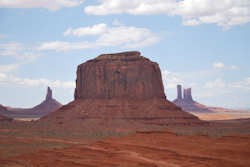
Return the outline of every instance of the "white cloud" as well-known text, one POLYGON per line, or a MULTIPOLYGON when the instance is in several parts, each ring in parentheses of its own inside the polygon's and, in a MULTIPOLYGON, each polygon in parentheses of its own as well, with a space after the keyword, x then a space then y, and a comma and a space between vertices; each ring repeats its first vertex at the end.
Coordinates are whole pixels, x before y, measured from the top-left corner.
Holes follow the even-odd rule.
POLYGON ((17 64, 12 64, 8 65, 0 65, 0 72, 5 73, 7 73, 15 70, 20 66, 17 64))
POLYGON ((123 24, 117 19, 116 19, 111 23, 115 26, 122 26, 123 24))
POLYGON ((19 64, 32 62, 33 61, 38 57, 42 55, 35 53, 33 49, 31 48, 25 47, 23 44, 15 42, 3 43, 0 42, 0 56, 8 56, 13 57, 19 61, 19 64))
POLYGON ((119 0, 100 0, 99 2, 102 4, 91 6, 87 6, 84 11, 88 14, 102 15, 113 14, 117 14, 126 13, 135 15, 142 14, 153 14, 166 13, 166 12, 170 13, 171 11, 175 11, 176 5, 176 1, 174 0, 164 0, 166 1, 158 0, 133 0, 129 1, 119 0))
POLYGON ((82 27, 75 29, 70 28, 68 29, 64 32, 64 36, 68 36, 71 35, 79 37, 90 35, 99 35, 105 33, 107 29, 107 25, 105 24, 98 24, 91 27, 82 27))
POLYGON ((213 68, 220 69, 226 68, 225 67, 224 63, 220 62, 216 62, 214 63, 213 64, 213 68))
POLYGON ((246 90, 250 90, 250 78, 246 78, 239 81, 227 82, 226 82, 220 78, 219 78, 214 81, 209 82, 205 83, 205 86, 203 87, 210 89, 222 88, 226 90, 230 90, 234 89, 239 90, 239 89, 246 90))
POLYGON ((238 68, 238 66, 232 65, 231 68, 233 70, 237 70, 238 68))
POLYGON ((46 8, 46 9, 54 11, 64 7, 68 7, 66 8, 77 6, 83 3, 85 0, 48 0, 0 0, 0 8, 46 8))
POLYGON ((205 88, 211 88, 209 89, 214 88, 225 88, 226 86, 226 85, 222 79, 220 78, 216 79, 216 80, 211 82, 207 82, 205 85, 205 88))
POLYGON ((250 22, 250 0, 222 0, 218 1, 210 0, 151 0, 133 0, 129 1, 119 0, 99 0, 99 4, 85 7, 85 12, 88 14, 101 15, 126 13, 136 15, 162 14, 166 14, 171 16, 176 15, 182 17, 184 25, 193 25, 191 26, 202 24, 216 24, 225 28, 226 29, 232 26, 237 25, 241 25, 250 22))
POLYGON ((144 28, 130 27, 123 26, 119 26, 117 27, 113 27, 109 28, 107 32, 101 35, 96 41, 97 45, 104 46, 116 46, 123 45, 125 49, 126 48, 130 48, 141 47, 151 45, 157 42, 158 41, 158 37, 148 29, 144 28))
POLYGON ((2 34, 0 34, 0 39, 4 39, 6 36, 2 34))
POLYGON ((0 55, 7 56, 14 56, 18 57, 19 54, 17 53, 23 50, 23 46, 19 43, 13 42, 11 43, 0 43, 0 55))
POLYGON ((98 35, 96 41, 92 42, 87 41, 79 42, 71 42, 57 41, 42 43, 38 48, 38 50, 52 50, 61 51, 78 50, 94 48, 101 47, 113 47, 132 48, 143 47, 151 45, 159 41, 159 37, 148 29, 144 28, 140 28, 131 26, 130 27, 126 26, 119 26, 109 27, 105 24, 100 24, 90 27, 83 27, 73 30, 75 29, 69 29, 63 33, 66 35, 73 35, 77 36, 92 35, 98 35))
POLYGON ((250 78, 249 76, 246 80, 248 85, 250 85, 250 78))
POLYGON ((6 74, 2 73, 0 73, 0 81, 5 79, 6 78, 6 74))
POLYGON ((183 84, 183 80, 178 77, 178 76, 173 73, 166 70, 161 71, 162 74, 162 78, 165 89, 169 89, 176 88, 177 85, 179 84, 183 84))
POLYGON ((70 42, 58 41, 55 41, 51 42, 46 42, 41 44, 37 49, 40 50, 51 50, 62 51, 77 50, 93 48, 93 45, 91 43, 87 42, 70 42))
POLYGON ((168 99, 175 99, 177 96, 176 92, 176 88, 177 84, 182 84, 183 88, 188 87, 192 87, 193 99, 203 104, 211 106, 228 107, 232 107, 249 106, 249 101, 245 100, 249 98, 250 84, 250 77, 246 78, 236 81, 228 81, 223 78, 224 74, 220 76, 221 71, 210 69, 205 71, 183 72, 171 72, 164 70, 162 71, 162 75, 164 87, 167 94, 168 99))
POLYGON ((72 89, 75 88, 75 82, 71 81, 69 81, 63 82, 58 80, 54 81, 49 81, 51 80, 41 78, 41 79, 22 78, 21 78, 10 75, 4 74, 5 73, 0 73, 0 84, 13 84, 26 86, 31 87, 47 86, 56 87, 64 88, 68 88, 72 89))
POLYGON ((250 77, 246 78, 240 81, 231 83, 229 86, 233 88, 238 88, 248 90, 250 90, 250 77))
POLYGON ((0 84, 11 84, 22 85, 31 87, 46 86, 56 87, 69 88, 73 88, 75 87, 75 83, 70 81, 68 82, 63 82, 58 80, 54 81, 49 81, 51 80, 40 78, 42 79, 21 78, 12 75, 12 72, 16 70, 22 65, 29 63, 33 61, 38 57, 41 55, 34 53, 34 50, 31 48, 27 48, 23 45, 20 43, 12 42, 10 43, 0 43, 0 56, 13 57, 17 60, 12 64, 3 65, 2 63, 0 66, 0 84))
POLYGON ((201 24, 198 20, 194 19, 186 19, 188 20, 184 20, 182 21, 183 25, 188 26, 196 26, 201 24))

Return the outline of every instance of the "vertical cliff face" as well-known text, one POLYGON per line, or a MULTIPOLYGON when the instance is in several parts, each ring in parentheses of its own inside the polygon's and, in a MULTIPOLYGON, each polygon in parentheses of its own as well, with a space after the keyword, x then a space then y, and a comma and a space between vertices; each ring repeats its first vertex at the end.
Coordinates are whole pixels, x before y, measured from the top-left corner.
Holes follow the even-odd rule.
POLYGON ((209 108, 204 105, 200 104, 197 102, 193 100, 192 95, 192 89, 190 88, 184 89, 183 95, 183 99, 182 96, 181 92, 182 90, 181 85, 177 85, 177 98, 172 102, 175 104, 180 107, 184 110, 190 112, 196 112, 205 113, 214 112, 209 109, 209 108))
POLYGON ((188 89, 184 89, 184 99, 183 100, 189 103, 195 102, 194 101, 192 97, 192 93, 191 88, 186 88, 188 89))
POLYGON ((79 65, 77 69, 77 74, 75 94, 75 100, 56 111, 42 118, 38 121, 37 126, 44 126, 56 128, 64 130, 67 129, 71 131, 75 129, 85 132, 94 133, 97 131, 104 133, 111 130, 120 131, 140 130, 149 128, 173 125, 184 125, 199 124, 202 122, 196 117, 183 111, 178 107, 166 99, 163 86, 161 73, 158 64, 140 55, 140 52, 122 52, 124 53, 106 54, 101 55, 96 58, 79 65))
POLYGON ((47 89, 46 101, 48 101, 52 100, 52 91, 49 86, 47 89))
POLYGON ((177 85, 177 98, 178 100, 182 100, 182 86, 181 85, 177 85))
POLYGON ((78 66, 77 72, 77 76, 75 94, 75 99, 114 99, 112 98, 121 99, 146 99, 157 98, 166 99, 164 91, 160 69, 157 63, 152 62, 146 58, 140 55, 140 52, 122 52, 124 53, 110 54, 104 54, 94 59, 82 64, 78 66))

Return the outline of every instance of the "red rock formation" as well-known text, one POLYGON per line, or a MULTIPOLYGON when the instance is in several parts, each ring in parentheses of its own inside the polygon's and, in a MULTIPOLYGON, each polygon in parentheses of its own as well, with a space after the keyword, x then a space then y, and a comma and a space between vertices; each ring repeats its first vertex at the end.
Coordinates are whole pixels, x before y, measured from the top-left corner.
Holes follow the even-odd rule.
POLYGON ((12 119, 5 116, 6 111, 7 113, 7 108, 1 105, 0 106, 0 121, 11 121, 12 119))
POLYGON ((51 91, 50 87, 47 88, 47 93, 45 101, 49 101, 52 100, 52 89, 51 91))
POLYGON ((182 86, 181 85, 177 85, 177 98, 172 102, 175 104, 179 106, 183 101, 182 90, 182 86))
POLYGON ((180 98, 181 90, 181 85, 177 85, 177 99, 174 100, 173 103, 180 107, 185 111, 192 112, 209 113, 214 112, 208 108, 210 107, 206 107, 205 105, 200 104, 197 102, 193 100, 192 95, 191 88, 184 89, 184 99, 180 98))
POLYGON ((175 125, 182 124, 189 125, 193 123, 198 124, 203 123, 196 117, 183 111, 165 98, 160 70, 158 65, 146 58, 141 56, 139 52, 124 52, 126 53, 110 54, 105 54, 78 66, 75 94, 75 100, 59 109, 59 110, 44 117, 39 120, 35 125, 40 127, 46 125, 46 129, 50 128, 55 129, 69 130, 76 129, 85 133, 91 134, 97 131, 104 133, 111 130, 118 129, 124 131, 135 130, 139 130, 152 127, 166 125, 175 125))
POLYGON ((86 99, 90 98, 99 99, 110 99, 114 98, 119 99, 142 99, 161 98, 166 99, 164 91, 160 69, 157 63, 152 62, 146 58, 141 56, 139 52, 123 52, 125 53, 111 54, 104 54, 94 59, 82 64, 78 66, 77 72, 77 76, 75 94, 75 99, 86 99))
POLYGON ((178 94, 177 98, 178 100, 182 100, 183 99, 182 96, 182 86, 181 85, 177 85, 177 96, 178 94))
POLYGON ((188 89, 184 89, 184 99, 183 100, 189 103, 195 102, 194 101, 192 97, 191 88, 186 88, 188 89))
POLYGON ((58 109, 62 106, 59 102, 52 98, 52 91, 49 86, 47 89, 46 99, 43 102, 36 106, 32 108, 26 108, 28 109, 20 108, 8 108, 8 112, 5 113, 10 117, 16 118, 17 117, 35 116, 40 117, 48 114, 52 112, 57 110, 58 109))

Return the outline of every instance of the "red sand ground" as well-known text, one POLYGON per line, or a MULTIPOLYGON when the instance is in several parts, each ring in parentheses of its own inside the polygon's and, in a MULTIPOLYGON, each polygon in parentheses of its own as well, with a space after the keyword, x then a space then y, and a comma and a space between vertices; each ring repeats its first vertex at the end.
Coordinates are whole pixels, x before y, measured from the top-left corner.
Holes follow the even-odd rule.
POLYGON ((175 134, 164 131, 165 132, 138 132, 135 134, 127 136, 110 138, 92 144, 88 146, 84 145, 78 145, 67 148, 59 149, 42 150, 36 153, 23 154, 19 156, 7 158, 4 160, 0 160, 0 164, 4 167, 6 166, 11 167, 60 167, 92 167, 96 166, 101 167, 165 167, 194 166, 198 167, 205 166, 228 166, 243 166, 250 167, 250 135, 246 135, 230 136, 218 138, 213 138, 206 136, 194 135, 196 136, 179 136, 175 134))

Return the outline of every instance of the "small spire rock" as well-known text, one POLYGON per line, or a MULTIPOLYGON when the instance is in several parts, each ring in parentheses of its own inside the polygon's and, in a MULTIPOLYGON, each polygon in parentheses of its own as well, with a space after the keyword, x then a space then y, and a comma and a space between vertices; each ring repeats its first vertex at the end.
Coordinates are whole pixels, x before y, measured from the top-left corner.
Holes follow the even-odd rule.
POLYGON ((52 91, 50 87, 48 87, 47 90, 46 101, 53 99, 52 98, 52 91))

